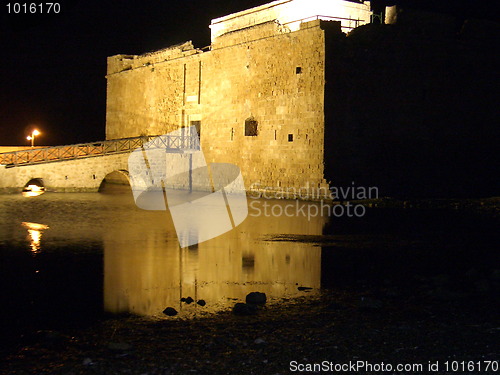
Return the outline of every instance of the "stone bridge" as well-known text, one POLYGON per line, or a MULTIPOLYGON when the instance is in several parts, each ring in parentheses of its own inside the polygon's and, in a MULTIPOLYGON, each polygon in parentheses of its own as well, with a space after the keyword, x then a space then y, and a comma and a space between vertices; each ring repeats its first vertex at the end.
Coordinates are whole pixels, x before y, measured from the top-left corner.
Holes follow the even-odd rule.
POLYGON ((0 153, 0 193, 19 193, 33 179, 44 186, 46 191, 59 192, 97 192, 106 177, 117 172, 128 178, 128 158, 131 152, 141 147, 146 143, 154 139, 159 139, 162 143, 159 147, 165 148, 166 152, 179 152, 187 148, 186 143, 192 139, 188 136, 164 136, 160 138, 156 136, 144 136, 73 145, 31 149, 4 153, 0 153))

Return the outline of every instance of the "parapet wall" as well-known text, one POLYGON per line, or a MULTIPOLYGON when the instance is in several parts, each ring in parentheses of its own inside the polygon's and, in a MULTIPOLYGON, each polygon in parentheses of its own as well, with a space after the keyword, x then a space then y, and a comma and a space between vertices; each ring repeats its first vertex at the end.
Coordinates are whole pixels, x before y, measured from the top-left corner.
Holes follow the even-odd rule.
POLYGON ((202 52, 201 50, 195 49, 191 41, 187 41, 187 42, 150 53, 139 55, 117 55, 108 57, 108 61, 107 74, 113 74, 128 70, 144 67, 163 62, 181 58, 202 52))
POLYGON ((216 42, 217 38, 225 34, 239 30, 243 30, 253 26, 268 22, 276 22, 287 27, 291 31, 295 31, 300 28, 301 20, 312 20, 320 18, 326 20, 328 19, 341 21, 341 25, 345 32, 353 28, 370 22, 370 17, 371 13, 369 4, 363 4, 340 0, 279 0, 267 4, 228 15, 212 20, 210 27, 212 44, 216 42))

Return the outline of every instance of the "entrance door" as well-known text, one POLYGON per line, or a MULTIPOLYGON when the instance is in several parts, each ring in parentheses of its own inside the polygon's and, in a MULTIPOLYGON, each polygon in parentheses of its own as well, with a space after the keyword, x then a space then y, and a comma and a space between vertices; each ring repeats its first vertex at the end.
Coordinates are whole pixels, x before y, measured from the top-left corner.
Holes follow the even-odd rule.
POLYGON ((201 138, 201 121, 191 121, 191 126, 195 126, 198 136, 199 141, 201 138))

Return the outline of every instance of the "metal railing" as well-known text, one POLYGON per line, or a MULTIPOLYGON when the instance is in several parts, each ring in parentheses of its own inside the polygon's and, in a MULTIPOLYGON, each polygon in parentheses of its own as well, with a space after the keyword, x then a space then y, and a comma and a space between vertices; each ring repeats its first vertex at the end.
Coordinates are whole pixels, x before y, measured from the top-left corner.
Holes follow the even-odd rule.
POLYGON ((162 148, 169 152, 180 152, 184 150, 196 150, 200 148, 198 142, 194 142, 190 134, 182 135, 145 136, 102 141, 70 145, 29 149, 18 151, 4 153, 0 153, 0 165, 4 165, 8 168, 29 165, 69 160, 101 156, 131 152, 149 142, 147 148, 162 148))
POLYGON ((341 21, 341 23, 348 22, 348 26, 342 25, 341 26, 342 29, 346 29, 351 30, 358 27, 361 22, 365 21, 358 18, 358 19, 339 17, 328 16, 318 15, 314 15, 316 16, 311 16, 309 17, 296 20, 287 22, 282 25, 284 25, 288 26, 295 23, 301 23, 316 20, 326 20, 341 21))

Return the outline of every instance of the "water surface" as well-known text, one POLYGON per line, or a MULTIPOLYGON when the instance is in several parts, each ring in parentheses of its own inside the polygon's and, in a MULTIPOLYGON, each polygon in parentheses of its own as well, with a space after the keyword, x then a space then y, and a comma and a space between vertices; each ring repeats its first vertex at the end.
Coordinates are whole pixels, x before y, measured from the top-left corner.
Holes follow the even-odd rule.
MULTIPOLYGON (((321 216, 308 221, 298 217, 249 217, 240 226, 221 236, 188 248, 180 248, 169 211, 148 211, 137 208, 130 194, 46 194, 34 198, 26 198, 16 195, 0 196, 0 248, 3 261, 3 287, 10 291, 16 290, 16 300, 27 308, 39 309, 41 304, 48 310, 54 309, 54 316, 67 319, 60 311, 61 303, 66 314, 85 311, 158 315, 168 306, 176 308, 180 313, 213 312, 227 307, 236 300, 244 300, 245 295, 252 291, 265 292, 270 299, 295 296, 301 293, 297 286, 311 287, 311 294, 319 289, 321 273, 321 248, 312 244, 275 242, 264 239, 280 234, 320 235, 327 219, 321 216), (195 303, 188 305, 179 300, 184 297, 207 303, 203 308, 195 303), (48 303, 47 296, 52 296, 52 307, 48 303), (68 290, 68 295, 62 294, 60 288, 68 290), (18 288, 31 290, 27 294, 18 288)), ((274 200, 272 204, 284 204, 274 200)))
MULTIPOLYGON (((34 330, 71 325, 81 326, 103 316, 105 312, 114 314, 127 313, 160 317, 165 307, 174 307, 182 317, 198 316, 230 308, 237 301, 243 301, 247 293, 255 291, 265 292, 271 302, 286 298, 318 294, 321 288, 341 289, 355 287, 367 290, 375 285, 393 285, 405 287, 419 282, 421 276, 447 274, 462 277, 471 269, 486 274, 499 265, 496 247, 498 243, 497 220, 454 209, 367 209, 366 216, 358 218, 328 218, 324 216, 308 217, 301 215, 251 215, 240 225, 224 235, 188 248, 181 249, 168 211, 149 211, 138 209, 129 191, 121 194, 64 194, 48 193, 30 199, 17 195, 0 195, 0 285, 3 303, 0 315, 3 335, 17 329, 34 330), (181 297, 206 302, 205 306, 181 302, 181 297)), ((268 200, 269 204, 282 208, 294 201, 268 200)), ((312 206, 319 203, 300 203, 312 206)))

